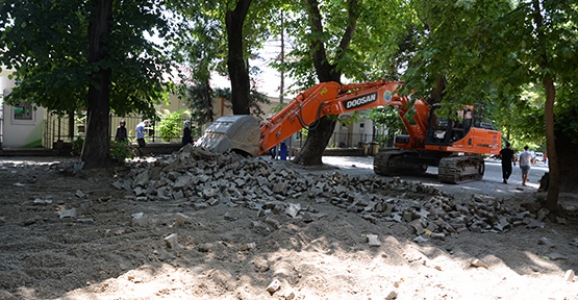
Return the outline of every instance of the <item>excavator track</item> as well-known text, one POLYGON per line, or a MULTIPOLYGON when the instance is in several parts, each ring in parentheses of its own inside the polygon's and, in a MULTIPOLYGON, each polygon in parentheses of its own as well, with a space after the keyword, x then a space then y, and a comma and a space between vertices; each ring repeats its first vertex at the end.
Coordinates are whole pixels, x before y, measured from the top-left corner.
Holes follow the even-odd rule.
POLYGON ((412 159, 418 155, 409 151, 388 151, 386 152, 378 152, 374 158, 374 172, 379 175, 391 176, 392 175, 412 175, 419 176, 424 174, 427 170, 427 166, 422 163, 416 162, 412 159))
POLYGON ((450 157, 441 158, 438 168, 438 178, 441 182, 450 183, 456 183, 473 180, 481 180, 484 174, 485 168, 484 160, 478 156, 454 156, 450 157))

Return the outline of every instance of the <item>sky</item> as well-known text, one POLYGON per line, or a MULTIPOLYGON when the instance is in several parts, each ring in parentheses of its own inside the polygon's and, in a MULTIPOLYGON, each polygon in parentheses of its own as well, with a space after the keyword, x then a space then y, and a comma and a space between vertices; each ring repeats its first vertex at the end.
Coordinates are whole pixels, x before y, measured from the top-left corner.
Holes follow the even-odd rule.
MULTIPOLYGON (((260 59, 249 60, 252 67, 257 67, 263 72, 254 78, 257 84, 257 90, 266 95, 273 98, 279 98, 279 89, 281 82, 281 74, 269 66, 279 55, 281 50, 280 47, 280 41, 271 40, 265 43, 264 48, 259 53, 260 59)), ((230 87, 230 82, 228 78, 216 74, 212 76, 211 85, 219 88, 230 87)), ((288 88, 292 81, 287 75, 285 75, 284 86, 285 93, 287 93, 288 88)), ((285 103, 289 102, 296 94, 291 94, 284 97, 285 103)), ((284 50, 287 54, 288 49, 284 50)))

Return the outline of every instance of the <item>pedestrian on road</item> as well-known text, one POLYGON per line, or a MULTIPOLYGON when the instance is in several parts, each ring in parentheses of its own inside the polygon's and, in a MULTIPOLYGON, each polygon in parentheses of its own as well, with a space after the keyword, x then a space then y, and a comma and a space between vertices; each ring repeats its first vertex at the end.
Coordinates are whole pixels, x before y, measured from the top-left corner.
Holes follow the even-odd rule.
POLYGON ((529 147, 526 145, 524 148, 524 152, 521 153, 519 157, 519 165, 521 169, 522 173, 522 185, 526 187, 526 182, 528 178, 529 171, 531 167, 533 159, 531 152, 529 152, 529 147))
POLYGON ((506 148, 502 149, 499 154, 501 160, 502 168, 503 179, 503 183, 506 184, 509 178, 512 173, 512 162, 515 167, 516 163, 516 159, 514 151, 511 149, 511 145, 508 141, 508 143, 506 143, 506 148))
POLYGON ((118 142, 127 142, 128 140, 126 125, 126 121, 121 119, 120 124, 117 128, 115 136, 115 141, 118 142))
POLYGON ((190 120, 186 120, 184 124, 183 134, 182 141, 182 146, 184 146, 188 144, 193 142, 192 133, 190 127, 191 122, 190 120))

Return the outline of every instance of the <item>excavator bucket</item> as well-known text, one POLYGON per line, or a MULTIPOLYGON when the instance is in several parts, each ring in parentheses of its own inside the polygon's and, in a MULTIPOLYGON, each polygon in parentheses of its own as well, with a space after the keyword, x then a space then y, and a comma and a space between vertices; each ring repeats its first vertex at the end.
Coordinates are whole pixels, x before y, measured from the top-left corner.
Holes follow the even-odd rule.
POLYGON ((260 121, 256 118, 250 115, 235 115, 231 116, 225 116, 218 119, 206 129, 204 134, 195 144, 196 147, 201 147, 215 153, 223 153, 230 150, 239 150, 254 156, 259 155, 260 125, 260 121))

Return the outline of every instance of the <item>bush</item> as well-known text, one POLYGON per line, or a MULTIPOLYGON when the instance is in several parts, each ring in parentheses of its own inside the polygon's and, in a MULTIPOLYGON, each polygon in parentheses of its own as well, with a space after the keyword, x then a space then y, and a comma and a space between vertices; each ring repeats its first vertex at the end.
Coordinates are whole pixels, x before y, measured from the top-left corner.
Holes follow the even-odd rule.
POLYGON ((130 159, 135 157, 135 150, 133 147, 129 146, 129 142, 127 141, 119 142, 111 141, 111 146, 109 154, 112 159, 116 160, 121 163, 124 163, 126 159, 130 159))
POLYGON ((183 121, 182 116, 187 114, 187 110, 180 110, 173 112, 165 112, 161 117, 158 128, 160 132, 161 138, 163 141, 168 142, 174 139, 179 139, 182 135, 183 125, 183 121))
POLYGON ((72 148, 71 155, 76 156, 76 155, 80 155, 82 151, 84 140, 82 136, 78 136, 72 143, 72 148))

